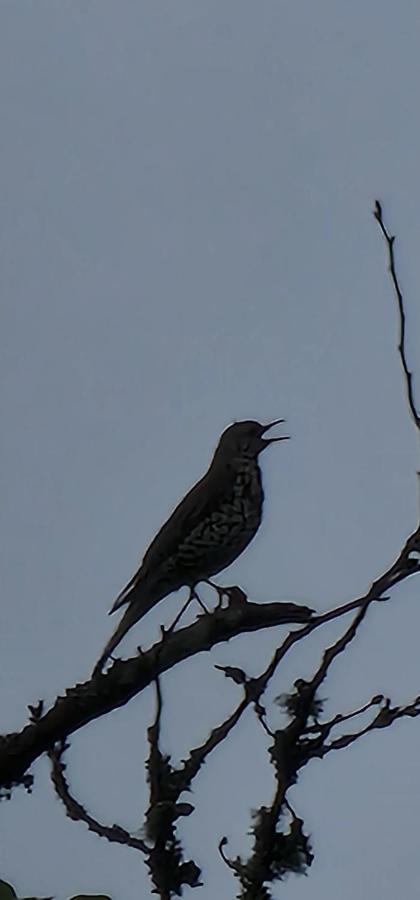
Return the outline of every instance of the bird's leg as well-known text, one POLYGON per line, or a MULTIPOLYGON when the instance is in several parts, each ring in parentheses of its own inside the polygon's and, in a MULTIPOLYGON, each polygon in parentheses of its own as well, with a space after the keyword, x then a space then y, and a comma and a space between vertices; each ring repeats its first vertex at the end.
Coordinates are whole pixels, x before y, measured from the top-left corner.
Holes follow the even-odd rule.
POLYGON ((194 597, 194 591, 191 587, 190 593, 186 601, 178 614, 172 623, 166 631, 166 635, 172 632, 191 602, 194 597))
POLYGON ((195 598, 198 603, 203 611, 206 615, 210 615, 209 611, 199 596, 195 588, 196 587, 192 588, 191 589, 191 598, 195 598))
POLYGON ((189 595, 186 601, 174 620, 167 630, 165 628, 165 634, 170 634, 178 623, 190 604, 193 599, 197 601, 206 615, 210 614, 208 610, 198 595, 195 588, 191 586, 189 595))
POLYGON ((230 588, 224 588, 220 586, 214 582, 209 579, 206 579, 205 583, 212 587, 216 592, 218 596, 218 603, 216 608, 222 608, 224 596, 225 597, 229 598, 230 594, 230 588))

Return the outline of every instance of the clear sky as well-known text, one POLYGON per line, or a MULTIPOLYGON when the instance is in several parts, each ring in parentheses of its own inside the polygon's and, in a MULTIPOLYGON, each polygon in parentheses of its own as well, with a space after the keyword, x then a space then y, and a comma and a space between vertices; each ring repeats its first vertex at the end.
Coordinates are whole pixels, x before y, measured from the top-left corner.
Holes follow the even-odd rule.
MULTIPOLYGON (((86 678, 114 624, 105 614, 163 520, 208 464, 219 434, 233 419, 286 417, 292 441, 270 448, 263 461, 267 500, 264 524, 254 544, 226 574, 225 583, 240 582, 254 600, 293 599, 323 610, 354 597, 390 564, 417 520, 418 443, 406 409, 396 346, 396 317, 384 246, 371 212, 375 196, 381 198, 391 230, 398 231, 398 260, 410 321, 409 356, 420 386, 419 312, 420 6, 415 0, 392 2, 198 0, 100 0, 61 2, 0 0, 0 69, 1 489, 2 600, 0 705, 3 731, 23 727, 29 702, 51 701, 65 688, 86 678)), ((354 747, 307 768, 291 797, 311 836, 316 857, 309 878, 289 878, 287 899, 391 900, 419 895, 420 725, 415 719, 369 736, 354 747)), ((20 789, 2 806, 1 875, 14 883, 20 894, 65 897, 84 891, 108 893, 116 900, 151 897, 140 854, 109 844, 67 819, 49 784, 45 759, 34 767, 35 789, 30 798, 20 789)), ((263 738, 250 712, 229 744, 205 765, 192 797, 199 811, 181 827, 187 850, 203 868, 202 900, 234 896, 237 887, 216 854, 218 840, 227 834, 232 855, 247 851, 250 808, 269 801, 273 786, 263 738)), ((67 772, 76 795, 104 822, 140 828, 144 803, 144 737, 154 707, 152 690, 73 737, 67 772)), ((391 603, 372 610, 350 653, 336 662, 324 691, 332 714, 360 704, 379 691, 404 704, 419 694, 418 636, 420 625, 418 581, 395 589, 391 603)), ((238 702, 238 688, 213 669, 213 663, 239 665, 257 675, 280 638, 278 631, 236 639, 163 678, 165 747, 179 759, 238 702)), ((279 674, 271 695, 289 689, 294 677, 311 675, 324 642, 338 632, 333 626, 298 648, 279 674)), ((130 634, 121 649, 126 653, 154 638, 160 621, 169 622, 181 600, 170 597, 130 634)))

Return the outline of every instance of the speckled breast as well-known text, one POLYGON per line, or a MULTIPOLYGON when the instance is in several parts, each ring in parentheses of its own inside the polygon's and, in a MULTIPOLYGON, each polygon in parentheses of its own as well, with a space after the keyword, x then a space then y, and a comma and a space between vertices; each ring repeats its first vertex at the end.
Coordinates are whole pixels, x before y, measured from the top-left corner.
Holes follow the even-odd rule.
POLYGON ((177 554, 179 567, 185 574, 185 581, 196 582, 216 574, 231 564, 242 552, 254 537, 261 522, 263 501, 264 497, 261 480, 261 475, 258 465, 248 464, 239 468, 234 474, 228 491, 208 517, 204 518, 180 545, 177 554))

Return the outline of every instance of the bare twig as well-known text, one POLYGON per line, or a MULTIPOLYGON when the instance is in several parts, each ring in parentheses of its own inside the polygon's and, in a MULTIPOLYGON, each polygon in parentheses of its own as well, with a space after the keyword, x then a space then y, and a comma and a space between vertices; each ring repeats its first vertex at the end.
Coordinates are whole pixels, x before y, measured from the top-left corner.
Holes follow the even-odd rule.
POLYGON ((51 777, 56 794, 65 806, 67 816, 73 820, 84 822, 90 830, 99 836, 107 838, 111 842, 120 843, 140 851, 146 855, 149 851, 147 845, 140 839, 132 835, 119 825, 105 826, 100 823, 88 813, 82 805, 72 796, 64 773, 66 768, 62 760, 63 754, 69 746, 66 742, 60 742, 60 744, 49 750, 48 755, 51 762, 51 777))
POLYGON ((177 770, 176 775, 182 790, 187 790, 190 786, 193 779, 211 752, 224 741, 235 726, 250 703, 249 697, 245 696, 232 713, 219 725, 213 728, 205 742, 201 745, 191 750, 188 758, 183 762, 183 766, 177 770))
MULTIPOLYGON (((382 698, 383 704, 374 719, 359 731, 338 737, 329 744, 325 744, 315 752, 310 755, 320 757, 323 757, 332 751, 345 748, 356 742, 360 738, 369 732, 381 728, 385 728, 389 727, 400 718, 408 717, 415 718, 420 716, 420 697, 416 697, 411 703, 400 707, 391 707, 389 698, 382 698)), ((373 698, 370 705, 374 705, 373 698)))
POLYGON ((405 378, 406 384, 408 404, 415 425, 420 431, 420 415, 416 408, 413 383, 413 375, 408 366, 406 351, 406 318, 403 295, 400 286, 395 264, 394 246, 395 242, 395 235, 391 235, 388 231, 383 220, 382 206, 376 199, 373 213, 387 244, 389 264, 389 269, 397 301, 399 317, 399 332, 398 349, 405 378))

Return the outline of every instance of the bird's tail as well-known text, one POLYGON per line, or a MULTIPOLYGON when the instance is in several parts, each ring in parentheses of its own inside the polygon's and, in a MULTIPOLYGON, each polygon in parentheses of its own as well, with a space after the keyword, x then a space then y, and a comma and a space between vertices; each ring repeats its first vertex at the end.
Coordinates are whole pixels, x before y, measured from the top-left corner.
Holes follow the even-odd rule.
POLYGON ((130 598, 132 593, 136 587, 138 582, 139 576, 138 571, 119 594, 115 600, 112 607, 109 611, 110 616, 112 614, 124 605, 130 602, 130 598))
MULTIPOLYGON (((131 589, 130 594, 123 602, 130 603, 122 618, 105 647, 93 671, 94 676, 101 672, 107 660, 111 654, 131 627, 137 622, 157 603, 165 596, 166 591, 145 583, 138 584, 131 589)), ((111 612, 119 608, 115 603, 111 612)))

